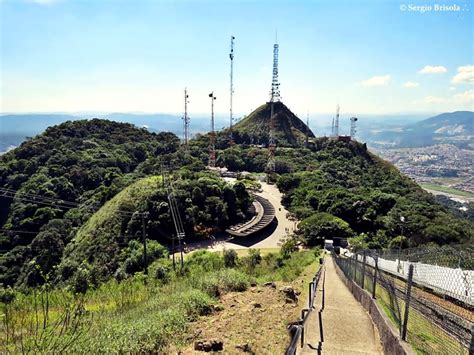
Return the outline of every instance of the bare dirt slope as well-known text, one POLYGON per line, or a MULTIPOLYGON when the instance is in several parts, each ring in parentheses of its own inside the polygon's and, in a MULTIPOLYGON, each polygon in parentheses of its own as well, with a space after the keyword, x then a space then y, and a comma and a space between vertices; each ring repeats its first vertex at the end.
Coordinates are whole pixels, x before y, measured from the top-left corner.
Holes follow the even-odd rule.
POLYGON ((193 341, 181 354, 198 354, 203 352, 194 351, 194 342, 199 341, 219 340, 223 342, 223 349, 222 353, 231 354, 253 353, 258 354, 282 354, 289 344, 290 338, 287 329, 288 323, 295 321, 299 318, 301 311, 307 304, 307 284, 316 272, 315 262, 305 269, 299 278, 290 283, 276 282, 276 287, 262 286, 253 287, 244 292, 233 292, 222 296, 217 307, 222 309, 209 316, 202 317, 192 327, 193 341), (296 290, 301 292, 298 303, 288 303, 284 294, 279 289, 290 284, 296 290))

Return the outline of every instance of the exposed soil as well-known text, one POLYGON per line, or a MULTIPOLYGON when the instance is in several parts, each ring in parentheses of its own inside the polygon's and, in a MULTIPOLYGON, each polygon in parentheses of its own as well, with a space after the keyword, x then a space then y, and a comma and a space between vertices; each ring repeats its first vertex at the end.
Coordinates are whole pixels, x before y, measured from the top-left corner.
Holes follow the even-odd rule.
POLYGON ((307 282, 315 275, 315 264, 311 264, 297 280, 287 283, 275 282, 276 287, 260 285, 243 292, 233 292, 222 296, 217 306, 218 310, 214 314, 200 318, 192 327, 192 339, 188 347, 180 353, 185 354, 203 353, 194 349, 194 343, 200 341, 210 341, 215 340, 223 342, 223 353, 228 354, 254 353, 261 354, 279 354, 284 352, 290 341, 287 325, 300 317, 301 309, 305 308, 307 303, 307 282), (285 293, 279 291, 285 286, 290 286, 301 293, 298 303, 293 303, 286 299, 285 293))

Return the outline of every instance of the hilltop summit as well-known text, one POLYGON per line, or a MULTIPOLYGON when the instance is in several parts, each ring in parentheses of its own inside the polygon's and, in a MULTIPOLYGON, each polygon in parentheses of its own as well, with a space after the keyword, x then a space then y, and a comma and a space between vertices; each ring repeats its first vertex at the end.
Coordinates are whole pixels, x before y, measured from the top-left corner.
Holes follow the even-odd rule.
MULTIPOLYGON (((274 102, 274 125, 276 142, 278 146, 295 146, 303 144, 307 131, 310 138, 316 137, 306 124, 295 115, 286 105, 281 102, 274 102)), ((269 126, 271 107, 270 101, 256 109, 238 123, 233 126, 235 143, 267 144, 269 136, 269 126)))

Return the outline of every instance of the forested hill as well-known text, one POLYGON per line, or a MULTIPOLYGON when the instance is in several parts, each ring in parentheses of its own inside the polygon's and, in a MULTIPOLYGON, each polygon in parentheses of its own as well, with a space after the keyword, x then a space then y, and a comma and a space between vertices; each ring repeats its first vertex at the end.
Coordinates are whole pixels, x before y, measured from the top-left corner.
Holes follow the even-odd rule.
MULTIPOLYGON (((275 102, 273 105, 273 115, 274 138, 278 146, 290 146, 295 147, 304 143, 306 134, 311 138, 315 137, 313 133, 306 124, 302 121, 282 102, 275 102)), ((236 143, 241 144, 268 144, 269 134, 268 128, 270 123, 271 107, 271 103, 265 103, 256 109, 233 126, 233 138, 236 143)), ((229 130, 224 130, 221 135, 228 136, 229 130)))
POLYGON ((75 231, 95 210, 130 183, 139 177, 159 169, 155 157, 161 155, 174 155, 180 141, 175 135, 168 133, 153 134, 144 129, 139 129, 129 124, 96 119, 89 120, 71 121, 48 128, 44 133, 26 141, 17 148, 0 157, 0 229, 0 248, 2 255, 0 259, 0 283, 11 284, 21 275, 27 277, 28 273, 24 269, 24 264, 35 258, 48 269, 60 260, 64 248, 71 239, 75 231), (10 230, 19 232, 4 232, 10 230))
MULTIPOLYGON (((172 133, 155 134, 128 124, 95 119, 69 122, 49 128, 42 134, 25 142, 19 147, 0 157, 0 284, 33 286, 48 280, 59 282, 86 278, 95 285, 114 275, 126 277, 143 268, 143 253, 137 240, 142 238, 140 213, 149 213, 146 229, 150 240, 150 258, 164 256, 164 247, 174 233, 165 190, 161 183, 161 161, 175 165, 174 179, 178 207, 182 214, 187 240, 205 238, 245 218, 251 198, 241 183, 230 186, 206 168, 208 157, 208 141, 206 136, 191 141, 189 152, 179 148, 179 139, 172 133)), ((301 220, 299 238, 306 245, 320 244, 326 236, 351 237, 354 245, 382 248, 395 245, 410 246, 429 243, 443 244, 472 242, 472 224, 449 213, 415 183, 403 175, 393 166, 370 153, 365 145, 353 141, 346 142, 325 138, 314 138, 307 148, 276 146, 276 173, 270 176, 284 194, 284 202, 295 216, 301 220)), ((268 156, 268 149, 246 143, 230 146, 218 141, 217 164, 235 171, 265 172, 268 156)), ((265 140, 263 133, 258 139, 265 140)))
POLYGON ((134 242, 141 239, 142 226, 139 213, 148 212, 150 216, 147 227, 150 240, 150 260, 163 254, 163 248, 155 243, 167 244, 174 232, 167 201, 166 191, 160 182, 161 162, 177 167, 186 165, 187 170, 175 174, 176 194, 180 210, 187 210, 183 218, 188 238, 204 237, 217 228, 225 229, 229 224, 238 222, 244 218, 251 201, 242 184, 231 187, 213 174, 205 171, 205 166, 199 159, 178 150, 179 140, 172 132, 155 134, 129 124, 94 119, 68 122, 47 129, 44 133, 25 142, 19 147, 0 157, 0 284, 33 286, 48 279, 57 282, 76 277, 78 272, 86 272, 93 276, 94 282, 104 281, 118 270, 133 273, 142 267, 134 242))

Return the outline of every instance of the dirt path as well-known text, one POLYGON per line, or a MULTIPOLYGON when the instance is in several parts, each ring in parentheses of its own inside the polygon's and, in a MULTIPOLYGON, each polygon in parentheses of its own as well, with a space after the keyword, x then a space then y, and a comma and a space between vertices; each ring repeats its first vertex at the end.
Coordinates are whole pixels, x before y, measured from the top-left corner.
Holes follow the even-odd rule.
POLYGON ((191 331, 193 335, 192 340, 185 349, 180 349, 182 354, 204 354, 193 350, 194 341, 211 340, 218 340, 223 342, 224 348, 222 354, 242 354, 246 353, 265 354, 283 354, 290 341, 290 337, 287 328, 287 324, 298 319, 301 311, 305 306, 307 298, 307 284, 313 277, 317 269, 318 265, 314 263, 307 267, 297 279, 291 282, 275 282, 276 287, 262 286, 255 286, 244 292, 233 292, 223 295, 218 302, 220 311, 208 316, 202 317, 192 325, 191 331), (278 290, 285 285, 290 285, 296 290, 301 292, 299 303, 287 303, 283 294, 278 290))
MULTIPOLYGON (((262 187, 262 191, 256 194, 267 199, 273 204, 275 211, 276 223, 268 227, 266 231, 257 234, 257 235, 244 238, 233 237, 226 235, 216 236, 215 240, 210 240, 199 242, 191 243, 187 245, 187 250, 190 251, 196 249, 205 248, 218 251, 225 249, 237 249, 260 248, 276 248, 280 246, 280 240, 284 238, 287 234, 292 232, 296 227, 296 222, 290 220, 286 217, 288 212, 281 203, 282 195, 276 186, 261 182, 262 187)), ((226 181, 231 182, 236 180, 231 178, 226 178, 226 181)))
POLYGON ((343 282, 336 273, 333 259, 326 256, 325 265, 325 273, 324 278, 320 284, 318 292, 316 309, 312 312, 307 324, 306 329, 305 347, 299 353, 306 354, 315 353, 320 345, 323 354, 383 354, 378 332, 369 315, 360 304, 352 295, 343 282), (323 341, 320 343, 319 312, 323 304, 321 296, 324 287, 324 307, 321 314, 322 318, 323 341))

